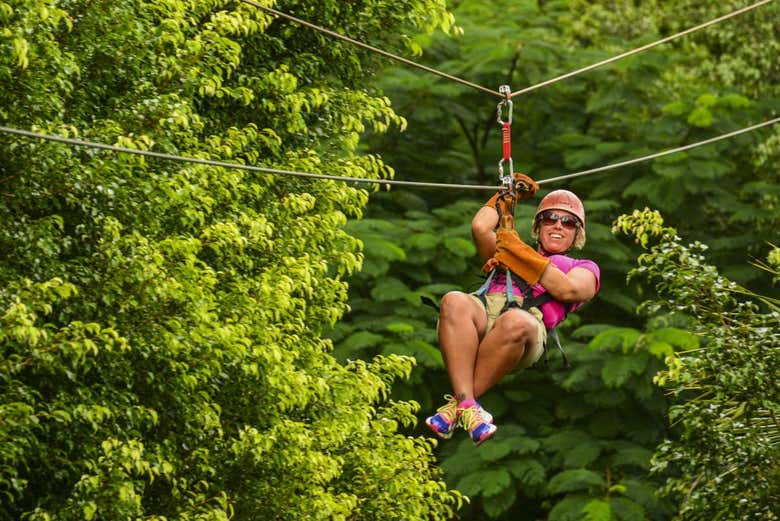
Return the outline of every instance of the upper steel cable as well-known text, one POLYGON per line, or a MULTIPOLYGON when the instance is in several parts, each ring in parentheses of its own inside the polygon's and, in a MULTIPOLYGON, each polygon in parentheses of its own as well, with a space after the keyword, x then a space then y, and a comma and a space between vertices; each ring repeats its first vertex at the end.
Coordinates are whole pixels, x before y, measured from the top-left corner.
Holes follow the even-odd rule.
POLYGON ((252 0, 241 0, 242 2, 262 10, 274 16, 292 21, 296 23, 339 39, 410 66, 418 68, 469 87, 497 96, 504 97, 504 95, 496 91, 465 80, 396 55, 327 29, 293 16, 260 4, 252 0))
POLYGON ((780 116, 773 119, 705 140, 673 149, 668 150, 600 167, 573 173, 538 181, 540 185, 558 181, 591 174, 621 167, 680 152, 726 139, 780 122, 780 116))
MULTIPOLYGON (((480 190, 496 190, 500 187, 494 185, 474 185, 416 182, 409 181, 364 179, 346 176, 340 176, 283 170, 181 156, 144 150, 133 149, 76 139, 39 133, 4 126, 0 126, 0 132, 14 135, 84 147, 157 158, 166 160, 198 164, 272 174, 371 184, 410 186, 425 188, 467 189, 480 190)), ((537 181, 540 185, 610 170, 691 149, 729 138, 780 122, 780 116, 767 121, 724 134, 691 144, 628 160, 574 173, 537 181)))
MULTIPOLYGON (((541 88, 639 53, 745 13, 767 4, 775 0, 761 0, 753 4, 696 26, 687 29, 659 40, 590 65, 522 89, 510 94, 509 97, 528 93, 541 88)), ((500 97, 506 97, 503 93, 482 86, 393 54, 293 16, 260 4, 253 0, 240 0, 243 2, 277 17, 286 19, 301 25, 342 40, 410 66, 418 68, 469 87, 500 97)))
POLYGON ((512 93, 512 97, 530 92, 554 83, 594 69, 619 60, 639 53, 654 47, 721 22, 767 4, 775 0, 762 0, 754 4, 688 29, 662 39, 615 56, 557 77, 542 82, 525 88, 512 93))

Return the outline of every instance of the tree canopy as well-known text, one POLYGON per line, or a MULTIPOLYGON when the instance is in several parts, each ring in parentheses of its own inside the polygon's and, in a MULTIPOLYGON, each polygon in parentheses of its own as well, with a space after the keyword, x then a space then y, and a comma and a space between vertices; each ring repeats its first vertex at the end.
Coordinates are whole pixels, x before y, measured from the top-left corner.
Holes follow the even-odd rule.
MULTIPOLYGON (((500 426, 495 438, 478 449, 461 437, 439 445, 418 423, 449 390, 435 333, 436 312, 420 302, 481 282, 468 222, 488 192, 396 189, 370 192, 348 183, 305 179, 122 154, 0 134, 0 519, 285 519, 463 519, 562 520, 777 519, 778 489, 778 227, 780 223, 780 130, 775 127, 622 169, 542 187, 574 189, 588 210, 588 256, 603 268, 599 298, 569 316, 559 329, 573 368, 565 372, 553 350, 548 363, 508 378, 481 400, 500 426)), ((3 125, 145 150, 266 167, 367 178, 478 184, 496 183, 501 146, 495 98, 413 68, 395 66, 372 52, 268 14, 259 3, 493 89, 506 83, 516 90, 642 45, 741 7, 738 2, 544 0, 402 0, 237 2, 225 0, 0 0, 0 119, 3 125)), ((778 5, 774 3, 649 52, 515 98, 512 139, 515 168, 539 180, 690 143, 761 121, 778 111, 778 5)), ((517 209, 520 232, 527 240, 533 200, 517 209)))
MULTIPOLYGON (((0 439, 0 519, 380 519, 449 518, 462 496, 446 487, 433 463, 432 443, 397 432, 414 420, 415 405, 388 399, 391 383, 409 373, 412 361, 395 356, 338 364, 321 332, 344 314, 347 288, 342 276, 360 267, 359 242, 341 230, 348 217, 360 216, 368 193, 343 183, 315 182, 103 152, 3 135, 0 150, 0 439)), ((124 146, 203 158, 371 178, 384 175, 381 161, 356 151, 359 132, 402 124, 386 99, 362 87, 376 69, 376 57, 275 18, 246 3, 223 1, 89 1, 17 0, 0 4, 0 119, 7 125, 124 146)), ((409 48, 409 35, 446 27, 451 18, 439 0, 285 3, 283 7, 315 21, 402 51, 409 48)))

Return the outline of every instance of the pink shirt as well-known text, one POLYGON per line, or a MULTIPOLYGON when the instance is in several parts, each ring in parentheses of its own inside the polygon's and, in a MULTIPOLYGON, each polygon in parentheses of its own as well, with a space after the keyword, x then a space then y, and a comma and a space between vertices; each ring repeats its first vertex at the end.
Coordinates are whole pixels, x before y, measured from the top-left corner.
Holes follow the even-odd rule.
MULTIPOLYGON (((554 327, 564 320, 566 313, 574 310, 581 306, 584 302, 566 304, 553 300, 542 304, 541 309, 545 326, 549 329, 554 327)), ((593 261, 585 259, 576 259, 563 255, 552 255, 548 257, 554 265, 564 273, 567 273, 576 267, 584 268, 592 272, 596 278, 596 293, 600 286, 600 269, 593 261)), ((499 268, 491 282, 487 292, 491 294, 496 293, 502 293, 506 291, 506 274, 499 268)), ((534 284, 532 292, 534 298, 547 290, 539 284, 534 284)), ((513 279, 513 289, 516 295, 523 294, 513 279)))

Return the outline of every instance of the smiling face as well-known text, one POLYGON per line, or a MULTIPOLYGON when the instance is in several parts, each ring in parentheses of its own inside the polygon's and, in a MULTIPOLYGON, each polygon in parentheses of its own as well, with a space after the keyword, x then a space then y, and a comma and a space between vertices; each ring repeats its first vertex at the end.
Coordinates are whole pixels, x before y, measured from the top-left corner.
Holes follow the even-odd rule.
POLYGON ((538 234, 538 239, 542 248, 549 254, 560 254, 569 250, 573 245, 580 227, 579 220, 572 213, 562 210, 554 209, 556 210, 548 210, 540 214, 537 218, 535 226, 535 230, 538 234))

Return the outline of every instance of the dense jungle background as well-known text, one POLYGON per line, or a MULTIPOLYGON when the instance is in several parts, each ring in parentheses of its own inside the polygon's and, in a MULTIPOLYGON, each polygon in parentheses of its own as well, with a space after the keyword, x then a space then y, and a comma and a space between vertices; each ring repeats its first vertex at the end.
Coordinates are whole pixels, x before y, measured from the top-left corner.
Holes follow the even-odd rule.
POLYGON ((515 168, 543 183, 537 198, 521 203, 516 213, 520 233, 527 241, 534 206, 547 191, 566 187, 581 196, 587 209, 587 246, 578 255, 595 260, 603 270, 601 292, 557 329, 573 368, 565 370, 555 349, 546 364, 506 378, 481 400, 500 428, 493 439, 476 449, 463 433, 439 443, 422 424, 449 391, 435 332, 436 312, 420 300, 480 286, 480 263, 470 239, 470 218, 492 193, 475 189, 413 188, 300 178, 124 154, 10 134, 14 128, 131 148, 278 169, 366 178, 497 186, 502 133, 496 120, 497 98, 269 14, 268 6, 493 90, 504 84, 516 91, 748 6, 746 2, 538 0, 321 0, 299 1, 160 0, 0 0, 0 461, 0 519, 6 520, 309 520, 313 519, 616 520, 780 519, 780 290, 780 127, 772 126, 655 160, 557 182, 543 180, 700 141, 776 117, 780 109, 780 6, 775 2, 637 55, 513 98, 512 151, 515 168))

